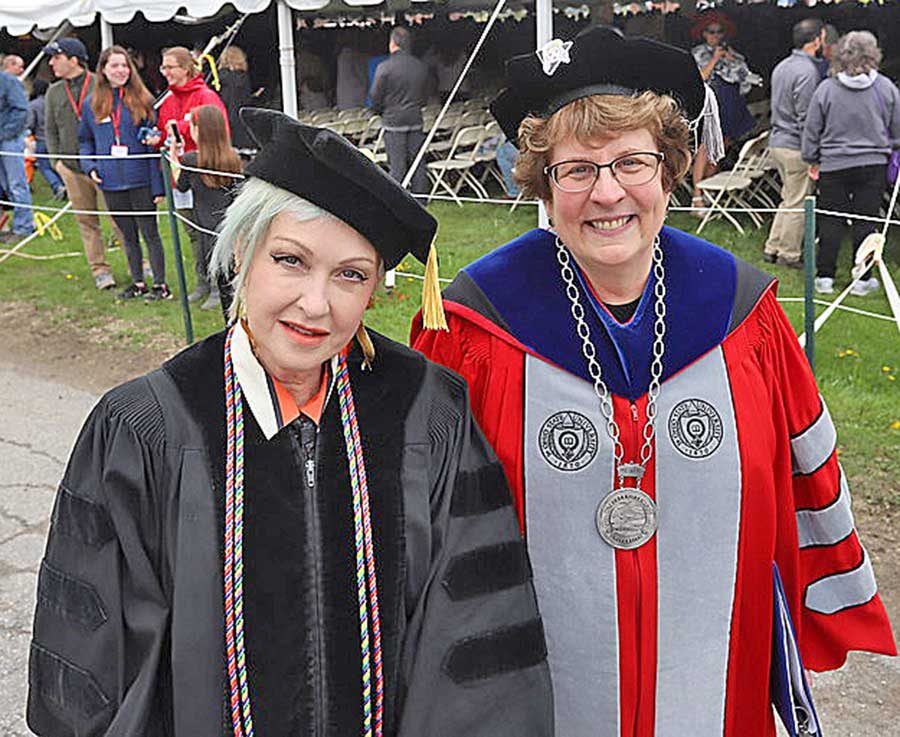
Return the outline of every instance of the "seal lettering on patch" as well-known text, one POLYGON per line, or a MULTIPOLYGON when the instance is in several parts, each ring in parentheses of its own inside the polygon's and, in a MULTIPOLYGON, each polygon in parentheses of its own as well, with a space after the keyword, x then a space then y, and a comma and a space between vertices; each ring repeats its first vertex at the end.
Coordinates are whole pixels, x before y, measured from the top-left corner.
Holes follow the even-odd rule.
POLYGON ((693 398, 680 401, 671 411, 667 424, 670 440, 677 450, 687 457, 694 459, 701 459, 712 455, 720 446, 723 436, 723 426, 721 416, 711 404, 701 399, 693 398))
POLYGON ((542 425, 539 432, 539 447, 542 455, 549 464, 560 471, 577 471, 587 466, 595 457, 598 447, 597 429, 588 418, 577 412, 569 410, 553 413, 542 425))

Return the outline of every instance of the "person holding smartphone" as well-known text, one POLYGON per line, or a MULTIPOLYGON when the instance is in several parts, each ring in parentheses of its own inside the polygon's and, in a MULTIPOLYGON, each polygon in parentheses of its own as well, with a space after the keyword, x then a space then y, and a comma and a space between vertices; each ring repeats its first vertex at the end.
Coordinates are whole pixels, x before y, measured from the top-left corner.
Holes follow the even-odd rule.
MULTIPOLYGON (((163 148, 168 147, 170 137, 178 144, 178 156, 197 150, 197 145, 190 132, 192 110, 203 105, 213 105, 219 108, 227 119, 227 111, 219 95, 207 85, 196 62, 188 49, 184 47, 174 47, 163 50, 160 71, 168 83, 168 92, 158 110, 158 132, 147 138, 148 144, 163 148)), ((203 246, 199 231, 189 225, 187 229, 190 238, 196 277, 195 287, 188 297, 191 302, 202 302, 207 299, 211 291, 203 256, 203 246)), ((190 191, 176 197, 177 212, 192 223, 197 223, 190 191)))
MULTIPOLYGON (((729 45, 729 40, 736 34, 736 27, 724 13, 713 11, 702 14, 692 30, 694 38, 702 38, 702 42, 691 50, 704 82, 711 86, 716 95, 725 147, 747 135, 757 124, 750 112, 744 98, 753 86, 762 83, 762 79, 750 70, 744 57, 729 45)), ((697 186, 698 182, 715 172, 715 167, 709 162, 705 146, 701 146, 696 153, 692 172, 693 188, 692 208, 700 215, 704 204, 702 193, 697 186)))

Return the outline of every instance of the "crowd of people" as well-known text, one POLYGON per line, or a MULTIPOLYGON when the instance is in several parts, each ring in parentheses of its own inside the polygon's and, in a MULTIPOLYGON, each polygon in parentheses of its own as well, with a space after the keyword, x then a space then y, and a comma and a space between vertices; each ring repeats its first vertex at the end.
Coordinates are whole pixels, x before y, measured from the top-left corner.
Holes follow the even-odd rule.
MULTIPOLYGON (((900 145, 900 96, 893 82, 877 71, 882 57, 873 34, 853 31, 842 38, 834 27, 812 18, 798 22, 793 30, 793 52, 772 71, 770 151, 781 181, 781 210, 775 216, 763 251, 766 262, 800 269, 803 216, 797 212, 805 196, 817 190, 822 208, 874 217, 880 209, 884 178, 877 170, 900 145)), ((29 182, 32 166, 43 175, 56 199, 69 199, 77 211, 95 211, 104 200, 112 212, 148 212, 161 193, 153 165, 105 161, 97 156, 111 156, 113 138, 124 134, 110 130, 112 119, 87 117, 83 108, 120 111, 123 98, 96 103, 95 86, 107 97, 107 71, 89 71, 85 46, 75 38, 63 38, 44 49, 56 80, 47 90, 42 80, 32 83, 30 102, 18 78, 25 66, 18 55, 5 56, 0 81, 0 187, 15 206, 8 227, 0 232, 0 240, 10 244, 34 231, 29 182), (33 165, 18 159, 25 147, 37 157, 33 165), (88 161, 78 162, 83 150, 88 161)), ((431 99, 446 99, 465 57, 438 43, 420 58, 412 53, 412 34, 400 26, 391 32, 385 55, 361 43, 361 32, 348 30, 339 38, 335 75, 306 44, 297 58, 301 108, 315 109, 335 103, 340 110, 366 106, 381 115, 389 172, 402 182, 425 137, 421 108, 431 99)), ((236 111, 254 101, 246 53, 230 44, 220 58, 219 93, 209 87, 194 54, 182 46, 163 50, 159 72, 166 85, 161 105, 151 106, 135 59, 122 47, 115 55, 116 64, 131 77, 125 88, 125 142, 115 141, 115 150, 136 153, 164 150, 173 157, 196 150, 189 118, 196 107, 213 104, 224 114, 229 146, 248 153, 255 147, 236 111), (155 125, 159 131, 146 142, 136 134, 155 125), (178 147, 168 146, 172 121, 177 129, 178 147)), ((690 50, 704 81, 715 93, 725 148, 733 147, 758 127, 745 99, 749 91, 763 81, 733 44, 737 29, 725 12, 701 12, 690 32, 699 43, 690 50)), ((157 229, 148 220, 120 215, 113 217, 113 237, 127 252, 131 281, 120 297, 169 298, 157 229), (135 271, 140 249, 138 232, 142 233, 151 264, 135 271)), ((210 284, 205 271, 211 245, 204 242, 203 230, 215 230, 215 221, 193 210, 191 189, 176 193, 178 214, 203 228, 188 228, 194 260, 196 285, 189 298, 207 310, 221 307, 218 285, 210 284)), ((816 291, 833 293, 839 248, 848 228, 839 216, 823 216, 819 221, 816 291)), ((115 288, 96 214, 76 214, 93 280, 99 289, 115 288)), ((706 204, 698 184, 717 169, 702 144, 694 156, 691 172, 693 186, 692 213, 703 216, 706 204)), ((509 197, 519 193, 511 172, 518 155, 512 142, 498 137, 497 158, 509 197)), ((880 288, 877 280, 868 273, 853 282, 852 293, 862 297, 880 288)), ((855 248, 874 227, 869 221, 854 220, 851 234, 855 248)), ((411 190, 420 194, 428 189, 424 165, 411 175, 411 190)), ((464 98, 470 89, 468 80, 459 92, 464 98)))
MULTIPOLYGON (((876 37, 869 31, 852 31, 842 36, 816 18, 801 20, 793 29, 793 52, 773 69, 772 82, 770 149, 782 180, 781 208, 801 208, 803 197, 818 189, 818 207, 827 211, 874 217, 879 214, 887 183, 887 166, 893 152, 900 150, 900 92, 893 81, 878 71, 882 56, 876 37)), ((846 215, 825 214, 819 220, 815 289, 819 294, 833 294, 839 249, 849 229, 856 252, 867 235, 878 230, 875 222, 850 217, 852 224, 849 228, 846 215)), ((802 213, 777 212, 763 251, 766 261, 800 269, 803 231, 802 213)), ((852 280, 851 293, 863 297, 879 289, 879 283, 869 270, 852 280)))
MULTIPOLYGON (((113 290, 118 285, 106 257, 107 244, 102 235, 98 212, 104 207, 110 212, 112 237, 125 251, 130 283, 116 295, 121 300, 165 301, 173 296, 167 281, 165 255, 155 213, 165 191, 159 152, 164 152, 176 167, 182 158, 186 165, 240 175, 242 164, 234 146, 247 146, 250 138, 242 125, 231 126, 239 108, 249 101, 246 60, 241 50, 231 47, 223 62, 223 91, 230 106, 207 84, 192 53, 182 46, 164 49, 160 71, 168 84, 164 95, 157 102, 142 79, 131 52, 116 44, 101 51, 94 71, 89 70, 87 49, 78 38, 61 38, 42 49, 56 81, 49 85, 41 80, 32 81, 30 103, 20 77, 25 62, 15 54, 4 57, 0 85, 0 189, 13 207, 11 227, 0 232, 1 241, 12 244, 30 235, 35 229, 25 152, 33 154, 35 168, 43 174, 55 198, 72 202, 86 258, 97 290, 113 290)), ((221 309, 219 289, 210 286, 207 276, 212 241, 239 177, 188 177, 186 170, 172 185, 176 189, 178 213, 187 221, 198 283, 189 298, 205 309, 221 309), (201 205, 192 205, 195 193, 201 205)))
MULTIPOLYGON (((791 737, 822 733, 807 672, 839 668, 851 649, 897 655, 870 560, 857 533, 831 416, 768 275, 716 245, 665 224, 671 195, 692 168, 692 129, 709 113, 704 76, 690 51, 600 26, 508 61, 506 86, 490 110, 520 155, 514 175, 525 195, 544 201, 553 227, 530 230, 464 268, 441 296, 438 290, 435 218, 392 177, 343 137, 270 110, 245 107, 240 117, 259 150, 222 222, 208 263, 209 282, 231 288, 227 327, 104 396, 86 422, 61 482, 40 576, 29 669, 28 724, 40 737, 135 735, 263 735, 533 737, 619 736, 774 737, 776 712, 791 737), (369 330, 364 321, 377 284, 409 253, 426 266, 421 310, 412 324, 411 350, 369 330)), ((177 100, 144 145, 165 145, 202 169, 179 177, 179 189, 195 186, 195 211, 216 200, 239 163, 227 142, 225 116, 215 103, 191 108, 177 100)), ((96 74, 109 74, 111 99, 139 118, 140 91, 124 90, 127 71, 114 47, 96 74)), ((192 67, 179 52, 163 56, 171 86, 192 89, 192 67)))

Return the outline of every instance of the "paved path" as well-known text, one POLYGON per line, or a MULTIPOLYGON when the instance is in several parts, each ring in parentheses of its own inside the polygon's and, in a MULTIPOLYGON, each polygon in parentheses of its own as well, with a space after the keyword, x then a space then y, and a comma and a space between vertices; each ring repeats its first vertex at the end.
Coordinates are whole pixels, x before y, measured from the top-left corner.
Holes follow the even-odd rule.
POLYGON ((9 365, 0 361, 0 395, 5 399, 0 405, 0 734, 4 737, 26 737, 32 733, 25 726, 24 701, 27 679, 27 659, 34 607, 36 575, 43 552, 55 491, 78 430, 97 398, 92 395, 55 383, 23 376, 9 365))
MULTIPOLYGON (((0 358, 0 433, 0 737, 30 737, 24 718, 24 701, 27 679, 27 658, 34 605, 36 575, 42 554, 55 492, 77 432, 98 397, 55 382, 24 376, 0 358)), ((897 716, 900 703, 900 661, 855 652, 842 670, 816 677, 815 695, 827 737, 881 737, 900 734, 900 723, 897 716)))

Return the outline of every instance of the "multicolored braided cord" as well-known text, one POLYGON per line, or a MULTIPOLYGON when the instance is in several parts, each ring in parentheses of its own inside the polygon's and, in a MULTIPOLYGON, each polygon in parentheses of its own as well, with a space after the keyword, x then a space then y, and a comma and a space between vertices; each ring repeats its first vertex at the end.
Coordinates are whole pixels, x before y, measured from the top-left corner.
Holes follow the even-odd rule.
POLYGON ((226 655, 230 697, 230 708, 234 737, 253 737, 253 726, 246 666, 243 611, 243 558, 244 436, 241 387, 234 374, 231 351, 233 327, 226 337, 224 358, 226 425, 226 470, 224 526, 224 591, 226 655))
MULTIPOLYGON (((224 356, 225 399, 227 439, 224 538, 224 575, 225 640, 231 716, 234 737, 253 737, 253 725, 247 675, 243 612, 243 537, 244 457, 242 395, 240 384, 235 375, 231 355, 232 337, 236 327, 232 327, 226 338, 224 356)), ((368 486, 362 447, 346 357, 341 354, 338 358, 336 382, 350 475, 354 517, 357 593, 359 612, 362 679, 363 734, 367 737, 383 737, 384 694, 380 618, 368 486), (373 708, 372 671, 375 679, 373 708)))
POLYGON ((374 737, 381 737, 383 732, 384 694, 380 617, 369 499, 366 471, 352 390, 350 384, 348 364, 345 355, 339 355, 336 376, 336 382, 344 437, 350 473, 354 521, 356 558, 357 596, 359 611, 363 698, 363 734, 367 737, 373 736, 373 711, 374 715, 374 737), (371 680, 373 669, 375 680, 373 709, 371 680), (369 646, 369 628, 370 620, 372 637, 371 653, 369 646))

